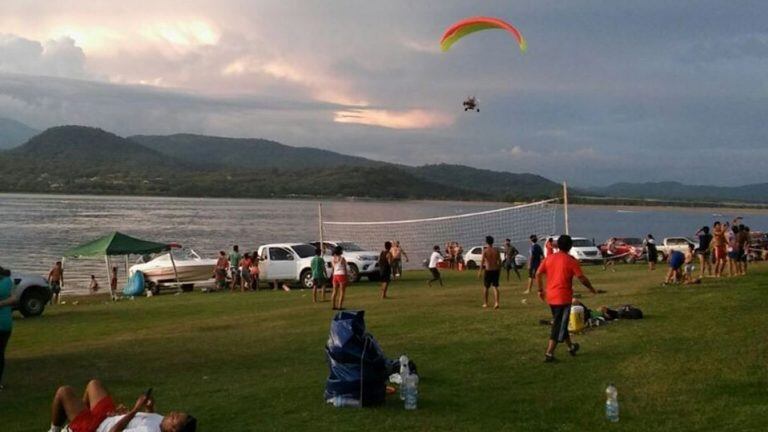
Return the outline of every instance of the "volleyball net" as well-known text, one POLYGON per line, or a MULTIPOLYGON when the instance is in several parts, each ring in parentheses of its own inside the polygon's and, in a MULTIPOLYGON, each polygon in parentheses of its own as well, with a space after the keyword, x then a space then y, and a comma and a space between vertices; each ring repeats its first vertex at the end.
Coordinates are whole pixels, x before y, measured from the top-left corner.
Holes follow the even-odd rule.
POLYGON ((447 242, 456 242, 468 251, 473 247, 482 245, 486 236, 491 234, 496 240, 496 244, 501 245, 506 238, 517 244, 527 241, 530 235, 534 234, 540 237, 554 233, 556 228, 556 212, 559 199, 552 199, 532 203, 492 210, 456 215, 421 219, 369 222, 348 221, 342 222, 320 220, 324 239, 330 240, 354 242, 368 250, 382 250, 385 242, 398 240, 410 259, 410 268, 429 257, 435 245, 439 245, 442 252, 447 242))

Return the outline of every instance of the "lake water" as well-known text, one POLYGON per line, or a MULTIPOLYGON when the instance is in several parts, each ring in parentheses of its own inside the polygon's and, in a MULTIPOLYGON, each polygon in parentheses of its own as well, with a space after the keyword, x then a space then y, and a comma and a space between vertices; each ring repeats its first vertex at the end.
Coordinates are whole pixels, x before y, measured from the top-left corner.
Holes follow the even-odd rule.
MULTIPOLYGON (((218 250, 229 250, 232 244, 238 244, 246 251, 265 243, 315 240, 318 236, 318 200, 272 200, 38 195, 0 194, 0 265, 19 271, 45 273, 65 250, 112 231, 119 231, 144 239, 166 242, 177 242, 195 249, 202 255, 213 257, 218 250)), ((569 206, 570 234, 594 239, 600 242, 611 236, 642 236, 651 232, 658 238, 681 235, 692 236, 698 228, 715 220, 730 220, 737 216, 744 216, 744 222, 754 230, 768 230, 768 210, 704 209, 595 206, 569 206)), ((324 220, 349 221, 397 220, 454 215, 506 207, 503 203, 423 201, 384 201, 334 200, 322 202, 324 220)), ((87 275, 94 273, 104 286, 105 266, 103 260, 68 263, 67 278, 70 282, 68 290, 81 290, 85 288, 87 275)), ((563 218, 558 206, 556 220, 558 225, 557 232, 562 232, 563 218)), ((121 280, 123 275, 123 261, 120 257, 114 263, 119 264, 121 280)), ((477 238, 477 245, 482 244, 482 238, 477 238)))

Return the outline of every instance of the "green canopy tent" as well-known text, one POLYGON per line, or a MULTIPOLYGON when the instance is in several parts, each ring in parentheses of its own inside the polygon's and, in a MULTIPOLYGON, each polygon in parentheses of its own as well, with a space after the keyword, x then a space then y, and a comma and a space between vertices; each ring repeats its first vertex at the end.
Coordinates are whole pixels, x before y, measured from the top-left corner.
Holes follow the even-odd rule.
MULTIPOLYGON (((109 257, 122 255, 126 256, 126 272, 127 270, 127 257, 132 254, 141 255, 166 251, 178 245, 172 244, 161 243, 138 239, 116 231, 76 247, 65 252, 62 261, 66 258, 91 258, 104 256, 107 270, 107 280, 110 279, 109 257)), ((176 273, 175 263, 171 253, 171 261, 176 273)))

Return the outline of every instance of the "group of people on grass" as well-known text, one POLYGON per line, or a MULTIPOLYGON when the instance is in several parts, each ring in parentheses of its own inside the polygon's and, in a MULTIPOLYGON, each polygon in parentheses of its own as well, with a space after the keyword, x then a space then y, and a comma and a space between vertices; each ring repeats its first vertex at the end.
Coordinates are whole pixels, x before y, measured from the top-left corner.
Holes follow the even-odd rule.
MULTIPOLYGON (((343 255, 344 249, 340 246, 335 246, 332 252, 330 267, 331 276, 328 275, 328 269, 320 247, 315 248, 315 255, 310 264, 312 276, 313 296, 313 302, 318 302, 318 293, 321 293, 321 301, 325 301, 325 288, 330 279, 332 290, 331 298, 333 310, 342 310, 347 286, 349 282, 348 268, 346 259, 343 255)), ((408 255, 403 249, 399 241, 385 241, 384 250, 380 252, 378 259, 378 267, 379 271, 378 278, 381 284, 380 295, 382 299, 387 299, 388 288, 392 280, 402 277, 403 271, 403 260, 409 261, 408 255)))
POLYGON ((226 290, 229 284, 229 291, 235 291, 238 287, 242 293, 248 290, 258 291, 259 287, 259 257, 257 252, 246 252, 241 254, 238 245, 234 245, 231 252, 228 255, 224 250, 220 251, 214 268, 215 290, 226 290))
MULTIPOLYGON (((750 228, 741 223, 739 217, 731 223, 715 221, 711 227, 705 225, 697 231, 695 235, 698 239, 698 245, 689 244, 686 251, 672 250, 667 257, 668 270, 664 282, 666 284, 682 283, 687 284, 700 284, 704 277, 722 277, 747 275, 751 243, 750 228), (698 276, 693 275, 697 261, 700 267, 700 272, 698 276)), ((644 242, 650 271, 654 270, 659 256, 653 236, 649 233, 644 242)))

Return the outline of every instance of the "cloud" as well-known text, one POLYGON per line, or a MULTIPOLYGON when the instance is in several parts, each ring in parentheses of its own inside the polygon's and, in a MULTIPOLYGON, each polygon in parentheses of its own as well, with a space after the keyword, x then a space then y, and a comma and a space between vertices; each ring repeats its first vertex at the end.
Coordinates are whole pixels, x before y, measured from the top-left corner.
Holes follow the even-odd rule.
POLYGON ((440 46, 434 40, 426 42, 422 41, 410 40, 404 40, 400 43, 406 48, 415 52, 421 53, 436 54, 440 54, 441 52, 440 46))
POLYGON ((80 78, 89 76, 85 69, 85 55, 82 49, 76 45, 72 38, 67 37, 41 42, 32 40, 9 34, 0 34, 0 72, 30 74, 61 77, 75 77, 80 78))
POLYGON ((439 53, 438 39, 448 24, 477 12, 476 3, 456 0, 391 0, 354 6, 348 1, 288 2, 281 0, 134 0, 79 0, 61 3, 42 0, 3 0, 0 4, 0 28, 15 35, 0 37, 0 72, 22 75, 0 77, 0 114, 28 121, 39 128, 62 123, 86 123, 125 133, 189 131, 234 136, 256 136, 410 164, 454 162, 495 169, 534 172, 571 181, 660 180, 684 175, 687 182, 739 183, 766 180, 764 169, 736 169, 732 159, 725 163, 724 151, 753 161, 763 156, 768 128, 768 34, 765 26, 768 4, 754 0, 728 6, 720 0, 701 0, 696 6, 667 0, 610 3, 604 1, 568 2, 514 2, 494 0, 483 2, 483 13, 510 18, 528 38, 531 49, 522 57, 509 36, 493 31, 478 33, 447 54, 439 53), (464 116, 459 103, 470 94, 482 99, 482 112, 464 116), (81 78, 86 80, 51 79, 40 75, 81 78))
POLYGON ((452 125, 454 121, 454 117, 448 114, 418 109, 403 111, 394 111, 374 109, 354 109, 352 110, 335 111, 334 116, 334 121, 338 123, 375 126, 393 129, 426 129, 446 127, 452 125))

